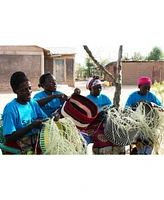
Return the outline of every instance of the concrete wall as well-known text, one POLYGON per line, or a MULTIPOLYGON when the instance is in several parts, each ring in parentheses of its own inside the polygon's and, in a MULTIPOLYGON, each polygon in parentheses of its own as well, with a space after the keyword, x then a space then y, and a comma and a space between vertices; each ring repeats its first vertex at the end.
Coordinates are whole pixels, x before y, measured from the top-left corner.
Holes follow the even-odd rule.
POLYGON ((32 89, 34 90, 38 90, 38 86, 39 78, 42 73, 44 73, 44 53, 42 48, 35 46, 0 46, 0 72, 1 70, 0 77, 0 91, 12 91, 10 85, 10 78, 12 74, 16 71, 21 71, 25 72, 28 77, 29 78, 32 85, 32 89))

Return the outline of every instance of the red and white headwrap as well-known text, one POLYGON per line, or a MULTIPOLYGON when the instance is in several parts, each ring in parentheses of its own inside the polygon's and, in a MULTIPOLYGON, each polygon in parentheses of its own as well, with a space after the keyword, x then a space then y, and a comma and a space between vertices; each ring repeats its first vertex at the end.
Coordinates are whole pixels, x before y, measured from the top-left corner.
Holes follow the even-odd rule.
POLYGON ((91 78, 89 78, 86 84, 86 89, 90 89, 95 86, 97 85, 101 85, 102 83, 99 78, 99 76, 94 76, 91 78))
POLYGON ((148 84, 152 85, 152 82, 150 78, 148 77, 142 76, 144 77, 141 77, 138 81, 138 86, 141 85, 148 84))

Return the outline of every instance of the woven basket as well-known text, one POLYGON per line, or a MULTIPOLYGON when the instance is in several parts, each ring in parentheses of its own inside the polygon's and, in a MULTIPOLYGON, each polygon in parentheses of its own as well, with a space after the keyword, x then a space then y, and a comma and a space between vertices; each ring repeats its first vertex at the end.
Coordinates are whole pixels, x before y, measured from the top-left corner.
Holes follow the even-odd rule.
POLYGON ((77 155, 82 154, 86 154, 87 150, 87 145, 85 140, 72 121, 72 120, 64 118, 58 121, 54 121, 51 119, 45 122, 42 129, 40 133, 40 146, 42 150, 43 154, 56 155, 71 155, 75 154, 77 155), (68 130, 65 125, 65 121, 69 121, 71 126, 73 128, 72 130, 68 130), (67 144, 67 148, 65 148, 64 144, 67 144), (76 145, 78 145, 79 144, 78 148, 76 145), (63 153, 63 149, 64 147, 64 151, 63 153), (61 138, 62 140, 58 139, 61 138))
POLYGON ((103 125, 105 125, 104 132, 105 137, 106 135, 107 140, 108 140, 114 144, 119 146, 124 147, 131 144, 136 136, 137 136, 138 132, 137 130, 128 131, 128 132, 123 129, 119 128, 118 128, 109 118, 105 124, 103 125), (115 131, 113 130, 117 130, 117 132, 115 131))
POLYGON ((97 117, 98 113, 98 109, 96 105, 89 99, 81 95, 72 95, 69 100, 65 102, 61 109, 61 113, 63 117, 68 117, 72 119, 76 126, 79 130, 83 130, 97 117))

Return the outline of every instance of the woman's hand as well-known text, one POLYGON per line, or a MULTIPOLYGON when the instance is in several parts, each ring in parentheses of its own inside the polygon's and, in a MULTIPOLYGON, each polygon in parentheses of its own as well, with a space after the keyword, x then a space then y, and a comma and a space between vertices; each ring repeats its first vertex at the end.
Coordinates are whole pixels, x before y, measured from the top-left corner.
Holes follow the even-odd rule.
POLYGON ((32 127, 34 128, 41 129, 44 123, 45 122, 49 119, 47 118, 45 119, 38 119, 32 123, 32 127))
POLYGON ((81 94, 81 90, 79 88, 75 88, 74 91, 75 92, 71 95, 80 95, 81 94))
POLYGON ((68 96, 63 93, 64 94, 59 94, 58 97, 59 98, 64 101, 67 101, 68 100, 68 96))
POLYGON ((52 112, 51 119, 52 117, 54 121, 59 121, 60 117, 60 113, 56 112, 54 112, 53 114, 52 112))

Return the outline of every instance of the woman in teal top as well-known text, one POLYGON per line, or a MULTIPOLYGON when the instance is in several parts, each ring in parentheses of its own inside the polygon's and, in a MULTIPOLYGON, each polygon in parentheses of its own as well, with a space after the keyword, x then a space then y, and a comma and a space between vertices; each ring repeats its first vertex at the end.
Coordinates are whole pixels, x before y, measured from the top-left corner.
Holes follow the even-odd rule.
MULTIPOLYGON (((24 72, 19 71, 14 73, 13 73, 10 80, 10 84, 13 90, 13 92, 18 96, 6 105, 3 111, 2 117, 3 129, 3 133, 6 141, 6 145, 15 148, 20 149, 23 154, 25 154, 29 151, 35 151, 36 148, 36 154, 40 154, 42 153, 39 145, 38 138, 38 134, 43 124, 47 119, 48 117, 42 110, 37 102, 32 99, 31 98, 32 89, 31 84, 24 72)), ((4 153, 8 154, 7 152, 4 153)))
MULTIPOLYGON (((159 106, 162 106, 162 104, 159 100, 150 90, 152 83, 151 79, 148 77, 142 76, 138 81, 138 86, 139 90, 134 92, 130 94, 125 104, 125 108, 129 108, 130 107, 135 110, 135 109, 139 104, 141 102, 152 103, 150 102, 154 103, 159 106)), ((153 143, 150 141, 144 139, 139 136, 140 137, 136 138, 136 148, 132 151, 132 155, 135 149, 135 154, 137 154, 148 155, 152 153, 153 147, 153 143)))
POLYGON ((66 95, 61 92, 56 90, 57 89, 57 85, 55 77, 50 73, 49 72, 44 74, 40 77, 38 86, 43 88, 44 90, 39 92, 34 95, 33 99, 37 101, 39 104, 41 108, 45 113, 48 116, 50 116, 62 106, 65 100, 69 99, 68 98, 66 95))

